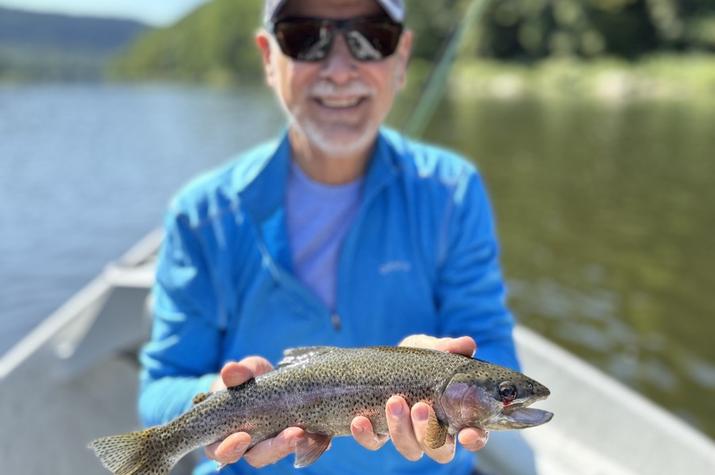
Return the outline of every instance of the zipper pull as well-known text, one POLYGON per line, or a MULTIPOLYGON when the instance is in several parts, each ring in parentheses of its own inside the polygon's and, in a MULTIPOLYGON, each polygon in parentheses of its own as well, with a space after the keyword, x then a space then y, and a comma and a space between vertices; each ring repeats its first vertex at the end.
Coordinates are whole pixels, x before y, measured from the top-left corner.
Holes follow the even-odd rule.
POLYGON ((340 331, 342 327, 342 323, 340 315, 337 313, 333 313, 331 316, 331 321, 333 326, 336 331, 340 331))

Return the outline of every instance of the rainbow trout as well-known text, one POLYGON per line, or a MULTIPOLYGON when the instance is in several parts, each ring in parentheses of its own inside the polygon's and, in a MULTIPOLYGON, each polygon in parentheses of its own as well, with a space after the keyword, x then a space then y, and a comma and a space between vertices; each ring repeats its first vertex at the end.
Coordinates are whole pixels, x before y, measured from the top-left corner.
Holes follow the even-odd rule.
POLYGON ((180 458, 195 449, 223 439, 231 433, 242 431, 249 433, 253 444, 274 436, 287 427, 296 426, 304 429, 307 435, 296 445, 294 465, 299 468, 314 463, 328 447, 332 437, 350 435, 350 423, 358 415, 369 417, 376 433, 388 435, 385 411, 386 401, 393 395, 403 396, 410 406, 422 400, 434 408, 437 417, 428 421, 426 444, 436 449, 444 444, 448 433, 453 434, 466 427, 478 427, 489 430, 520 429, 547 423, 554 414, 526 406, 549 396, 549 389, 520 373, 492 364, 460 355, 430 350, 402 347, 380 347, 349 349, 330 347, 288 349, 276 369, 236 387, 210 394, 198 394, 191 409, 167 424, 136 432, 96 439, 90 446, 108 470, 117 475, 144 475, 167 474, 180 458))

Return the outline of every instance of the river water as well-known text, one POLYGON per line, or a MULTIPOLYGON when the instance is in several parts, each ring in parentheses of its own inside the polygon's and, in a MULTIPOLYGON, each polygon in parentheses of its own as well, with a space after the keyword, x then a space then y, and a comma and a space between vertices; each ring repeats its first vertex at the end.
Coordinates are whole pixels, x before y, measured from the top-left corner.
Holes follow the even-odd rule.
POLYGON ((163 213, 172 194, 196 173, 219 164, 237 151, 272 136, 283 127, 283 120, 267 94, 251 91, 240 94, 209 90, 153 85, 130 87, 93 85, 77 86, 0 86, 0 354, 100 271, 109 260, 115 259, 145 234, 161 224, 163 213))
POLYGON ((714 436, 715 432, 715 191, 715 104, 666 102, 621 104, 523 101, 511 102, 485 100, 443 104, 427 135, 475 157, 488 185, 496 208, 505 270, 511 288, 511 304, 521 322, 572 351, 714 436))
MULTIPOLYGON (((715 245, 715 159, 715 108, 704 104, 670 102, 611 105, 582 102, 474 100, 442 103, 426 137, 474 157, 486 180, 497 212, 504 266, 511 292, 511 305, 520 321, 582 357, 715 437, 715 245)), ((237 151, 273 135, 283 127, 283 120, 269 95, 260 91, 227 91, 160 85, 126 86, 49 86, 0 86, 0 352, 4 351, 144 234, 158 225, 171 194, 195 173, 218 164, 237 151)))

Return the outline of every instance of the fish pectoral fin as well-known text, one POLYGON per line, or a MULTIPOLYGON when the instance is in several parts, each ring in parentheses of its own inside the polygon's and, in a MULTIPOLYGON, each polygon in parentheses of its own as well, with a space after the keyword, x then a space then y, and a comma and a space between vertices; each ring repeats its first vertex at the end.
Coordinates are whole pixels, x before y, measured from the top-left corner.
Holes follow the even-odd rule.
POLYGON ((212 393, 207 392, 203 392, 195 395, 192 400, 192 405, 196 405, 206 400, 211 394, 212 393))
POLYGON ((307 362, 314 357, 319 355, 336 349, 335 347, 327 346, 314 346, 310 347, 299 347, 286 349, 283 354, 283 358, 279 362, 276 368, 281 368, 307 362))
POLYGON ((303 438, 302 438, 296 443, 294 468, 302 468, 312 464, 329 448, 332 438, 330 435, 313 433, 308 433, 306 432, 303 438))
POLYGON ((434 412, 430 412, 430 416, 428 420, 424 442, 426 446, 432 449, 436 449, 441 447, 445 444, 448 430, 447 427, 440 423, 434 412))

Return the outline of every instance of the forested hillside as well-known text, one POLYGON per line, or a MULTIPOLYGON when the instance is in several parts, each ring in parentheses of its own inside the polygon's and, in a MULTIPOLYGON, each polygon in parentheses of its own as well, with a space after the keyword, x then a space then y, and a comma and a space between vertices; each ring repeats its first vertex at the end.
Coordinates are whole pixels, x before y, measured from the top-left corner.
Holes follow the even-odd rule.
POLYGON ((110 76, 123 79, 175 79, 201 82, 228 83, 257 79, 260 73, 259 57, 255 49, 253 38, 260 21, 262 0, 214 0, 204 5, 172 26, 151 32, 139 39, 127 54, 115 61, 110 70, 110 76))
MULTIPOLYGON (((590 58, 609 56, 634 59, 656 52, 715 51, 715 0, 483 0, 488 2, 485 14, 472 29, 464 52, 469 56, 494 58, 507 61, 529 62, 555 56, 590 58)), ((199 81, 228 82, 254 79, 260 74, 259 61, 253 42, 253 35, 260 21, 261 0, 213 0, 171 27, 149 33, 136 43, 128 54, 115 63, 113 70, 115 76, 123 78, 168 78, 199 81)), ((408 23, 418 33, 415 54, 417 58, 432 60, 440 51, 471 0, 408 0, 408 23)))
POLYGON ((16 46, 81 50, 95 52, 112 52, 124 46, 140 32, 146 29, 146 25, 136 21, 116 19, 71 16, 65 15, 37 13, 4 8, 0 8, 0 43, 4 46, 16 46))
MULTIPOLYGON (((583 57, 595 57, 605 55, 635 59, 647 54, 670 51, 703 50, 715 52, 715 1, 711 0, 490 0, 489 12, 478 31, 477 39, 472 50, 472 54, 506 59, 539 59, 554 55, 575 55, 583 57)), ((412 1, 415 6, 422 2, 412 1)))

